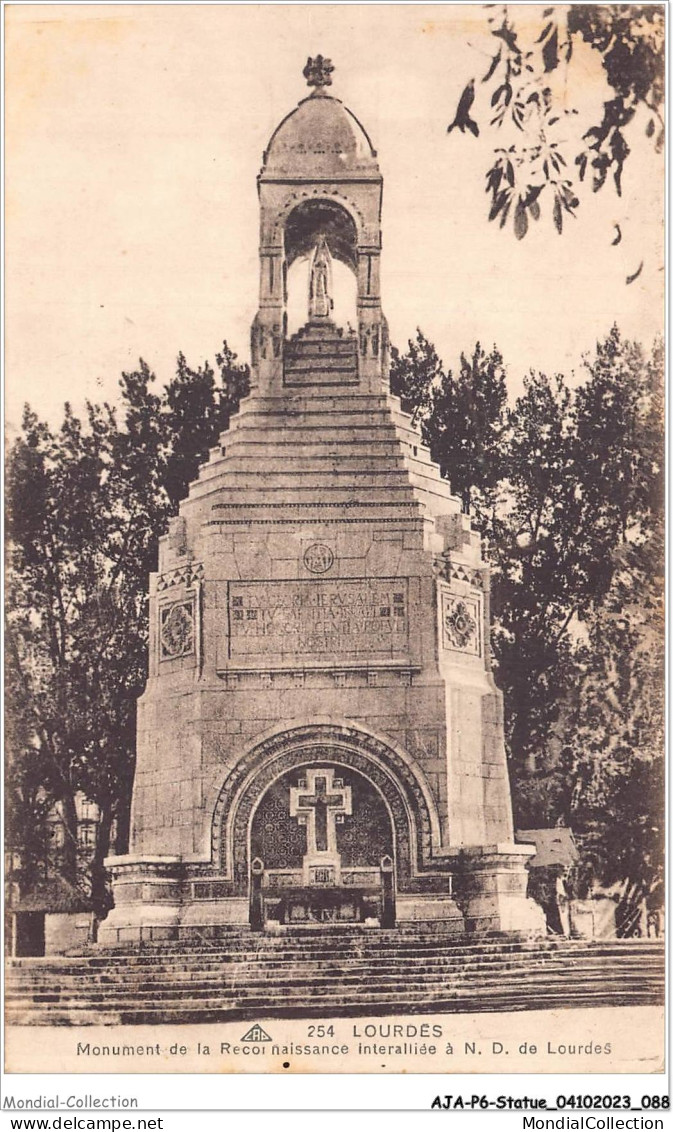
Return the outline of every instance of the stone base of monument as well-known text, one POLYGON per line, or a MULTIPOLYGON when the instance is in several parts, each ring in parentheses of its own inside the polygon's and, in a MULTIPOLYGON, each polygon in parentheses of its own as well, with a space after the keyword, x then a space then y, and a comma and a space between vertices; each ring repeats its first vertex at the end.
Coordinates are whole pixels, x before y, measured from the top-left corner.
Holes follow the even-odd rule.
MULTIPOLYGON (((229 882, 215 877, 195 877, 187 874, 194 867, 186 865, 178 858, 160 857, 144 858, 127 856, 107 859, 113 878, 114 906, 99 929, 98 942, 103 947, 165 939, 184 939, 229 926, 245 927, 250 921, 249 897, 232 894, 229 882)), ((545 936, 546 928, 543 910, 525 895, 528 875, 525 864, 532 847, 512 844, 449 851, 452 869, 440 877, 444 892, 405 892, 396 894, 394 920, 397 925, 441 925, 453 935, 473 935, 490 932, 545 936)), ((268 931, 280 925, 355 923, 381 926, 381 890, 309 887, 295 890, 264 890, 264 925, 268 931)))
POLYGON ((179 857, 136 857, 129 855, 123 857, 107 858, 106 863, 112 874, 114 906, 100 926, 98 934, 98 944, 111 946, 123 942, 140 942, 146 939, 176 939, 182 914, 182 879, 180 875, 182 864, 179 857))
POLYGON ((525 861, 532 855, 531 846, 512 843, 475 849, 469 848, 459 852, 457 864, 459 875, 455 882, 457 898, 465 917, 465 930, 469 934, 491 931, 506 933, 512 932, 535 935, 546 935, 546 922, 543 910, 536 902, 526 896, 528 877, 525 861))

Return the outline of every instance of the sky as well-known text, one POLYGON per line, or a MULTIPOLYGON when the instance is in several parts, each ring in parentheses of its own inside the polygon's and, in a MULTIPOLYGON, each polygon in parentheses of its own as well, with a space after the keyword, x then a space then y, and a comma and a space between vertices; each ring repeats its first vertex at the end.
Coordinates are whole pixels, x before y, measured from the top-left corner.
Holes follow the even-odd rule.
MULTIPOLYGON (((144 357, 162 382, 171 379, 180 349, 193 367, 213 358, 224 337, 245 361, 258 288, 258 204, 255 180, 265 146, 279 120, 308 93, 301 73, 308 55, 329 55, 335 66, 331 93, 343 100, 364 124, 377 150, 384 179, 382 297, 394 344, 403 346, 419 325, 450 367, 477 342, 499 346, 506 363, 513 396, 530 368, 581 374, 582 358, 616 321, 625 334, 649 344, 663 325, 663 163, 644 136, 645 118, 633 133, 621 199, 610 186, 597 195, 583 190, 577 218, 558 237, 547 209, 522 242, 489 221, 484 179, 493 146, 503 143, 491 130, 477 139, 446 130, 467 80, 487 70, 491 48, 481 5, 299 4, 295 5, 13 5, 7 8, 6 417, 10 432, 18 425, 24 400, 57 425, 66 399, 80 412, 86 399, 117 402, 119 376, 144 357), (639 279, 625 283, 643 260, 639 279), (612 246, 618 223, 623 241, 612 246)), ((581 109, 574 128, 593 123, 607 94, 597 53, 585 48, 557 76, 569 103, 581 109)), ((542 6, 512 5, 513 17, 532 40, 540 25, 542 6)))

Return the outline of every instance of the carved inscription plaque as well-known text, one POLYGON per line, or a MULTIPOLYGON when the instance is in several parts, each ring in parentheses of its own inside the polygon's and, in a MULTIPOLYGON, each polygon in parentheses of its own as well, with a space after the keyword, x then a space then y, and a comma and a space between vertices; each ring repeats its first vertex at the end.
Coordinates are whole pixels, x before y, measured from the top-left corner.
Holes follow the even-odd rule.
POLYGON ((373 659, 405 658, 408 650, 408 608, 407 579, 377 579, 294 580, 229 583, 230 657, 269 660, 306 656, 328 660, 356 660, 360 655, 373 659))

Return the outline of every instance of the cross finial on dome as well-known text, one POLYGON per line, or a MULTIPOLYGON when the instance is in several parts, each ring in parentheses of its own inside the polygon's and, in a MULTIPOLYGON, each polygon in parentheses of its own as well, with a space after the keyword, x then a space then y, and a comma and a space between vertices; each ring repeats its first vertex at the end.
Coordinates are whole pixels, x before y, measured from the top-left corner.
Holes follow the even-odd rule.
POLYGON ((329 58, 325 58, 320 54, 313 58, 309 57, 303 70, 303 74, 308 85, 317 88, 323 88, 332 84, 332 80, 331 75, 334 70, 334 66, 329 58))

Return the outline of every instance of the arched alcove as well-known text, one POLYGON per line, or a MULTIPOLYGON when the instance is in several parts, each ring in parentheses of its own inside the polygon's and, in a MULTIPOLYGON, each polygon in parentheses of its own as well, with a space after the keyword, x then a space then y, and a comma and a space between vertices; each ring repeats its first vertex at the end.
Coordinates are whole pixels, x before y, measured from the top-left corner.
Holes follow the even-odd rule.
POLYGON ((392 821, 398 882, 402 890, 407 889, 417 869, 417 862, 430 857, 431 818, 427 797, 415 773, 393 748, 358 729, 339 725, 315 724, 288 730, 272 736, 243 755, 224 781, 214 809, 212 828, 212 860, 223 872, 233 877, 235 891, 246 892, 248 883, 251 820, 259 802, 269 786, 287 772, 296 768, 323 764, 355 772, 367 779, 384 800, 392 821))
POLYGON ((311 256, 320 236, 325 236, 333 259, 345 264, 355 273, 358 260, 357 251, 358 239, 356 225, 351 215, 343 206, 332 200, 316 198, 303 201, 296 205, 286 218, 284 230, 284 248, 286 262, 289 268, 297 258, 311 256))

